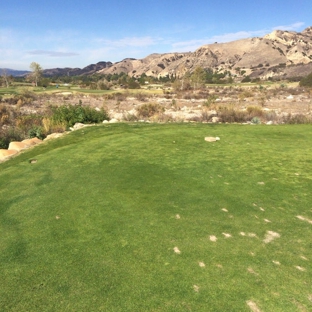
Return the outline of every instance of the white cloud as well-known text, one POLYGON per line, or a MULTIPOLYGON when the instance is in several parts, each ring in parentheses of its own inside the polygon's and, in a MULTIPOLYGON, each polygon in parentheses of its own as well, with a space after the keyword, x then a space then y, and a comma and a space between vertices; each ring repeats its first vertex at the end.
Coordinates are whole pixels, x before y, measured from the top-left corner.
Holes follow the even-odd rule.
POLYGON ((250 31, 242 31, 231 33, 227 33, 201 39, 195 39, 187 41, 176 42, 172 44, 173 50, 184 51, 193 51, 201 46, 206 44, 210 44, 216 42, 221 43, 233 41, 246 38, 257 37, 261 37, 275 30, 286 30, 293 31, 298 30, 305 24, 302 22, 297 22, 289 25, 277 26, 270 29, 265 29, 250 31))
POLYGON ((289 25, 283 25, 274 27, 273 30, 283 30, 296 31, 300 29, 305 23, 301 22, 297 22, 289 25))
POLYGON ((144 36, 146 37, 127 37, 114 40, 102 38, 98 38, 93 41, 98 44, 106 45, 112 48, 131 47, 145 47, 153 45, 155 45, 162 39, 158 38, 154 38, 149 36, 144 36))
POLYGON ((40 50, 36 50, 32 51, 28 51, 28 54, 31 55, 43 55, 51 57, 65 57, 76 56, 80 54, 73 52, 64 52, 58 51, 40 50))

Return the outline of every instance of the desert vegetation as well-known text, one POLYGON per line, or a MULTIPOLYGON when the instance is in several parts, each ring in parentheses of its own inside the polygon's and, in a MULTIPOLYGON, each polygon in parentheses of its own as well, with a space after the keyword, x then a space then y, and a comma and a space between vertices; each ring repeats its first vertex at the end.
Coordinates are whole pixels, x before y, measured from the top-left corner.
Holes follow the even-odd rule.
POLYGON ((173 77, 164 82, 157 81, 145 75, 133 81, 140 86, 139 90, 126 88, 127 80, 125 74, 107 76, 101 78, 97 76, 89 78, 100 81, 113 82, 107 90, 93 88, 87 84, 84 76, 78 85, 75 77, 64 77, 64 81, 71 79, 71 83, 50 78, 47 87, 42 87, 43 76, 36 76, 38 87, 33 86, 26 80, 11 77, 9 87, 4 84, 0 91, 0 146, 5 149, 10 141, 24 139, 34 136, 42 138, 52 132, 66 131, 77 122, 88 123, 99 123, 105 120, 126 121, 179 122, 247 123, 254 124, 267 123, 274 124, 291 123, 311 123, 312 113, 311 98, 312 92, 304 83, 309 80, 309 76, 303 79, 299 84, 295 82, 278 82, 207 84, 208 80, 213 78, 215 73, 198 68, 193 74, 187 74, 181 80, 173 77))

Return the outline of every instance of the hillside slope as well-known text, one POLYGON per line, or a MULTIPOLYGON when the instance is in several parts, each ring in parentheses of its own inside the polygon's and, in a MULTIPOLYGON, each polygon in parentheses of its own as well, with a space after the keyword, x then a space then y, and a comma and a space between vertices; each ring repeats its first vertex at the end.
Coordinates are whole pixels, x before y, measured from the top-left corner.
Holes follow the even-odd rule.
POLYGON ((98 73, 109 74, 124 72, 132 76, 139 76, 144 73, 151 76, 163 76, 172 75, 183 76, 185 72, 194 70, 198 66, 205 68, 210 68, 220 71, 229 70, 234 75, 240 76, 243 69, 245 75, 251 75, 254 77, 264 78, 285 76, 290 77, 302 76, 312 71, 312 27, 309 27, 300 33, 287 31, 276 30, 269 34, 261 38, 259 37, 243 39, 226 43, 219 43, 209 44, 199 47, 195 52, 181 53, 152 54, 140 60, 130 59, 125 59, 108 67, 99 70, 98 73))

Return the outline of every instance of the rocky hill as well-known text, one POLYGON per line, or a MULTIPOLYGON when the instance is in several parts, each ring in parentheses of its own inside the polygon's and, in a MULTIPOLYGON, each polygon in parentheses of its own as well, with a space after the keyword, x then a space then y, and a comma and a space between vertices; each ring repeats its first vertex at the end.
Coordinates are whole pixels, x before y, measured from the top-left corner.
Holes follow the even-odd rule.
POLYGON ((197 66, 222 71, 226 70, 239 77, 243 75, 249 75, 254 78, 285 77, 283 78, 301 77, 306 75, 312 71, 312 27, 308 27, 304 31, 300 32, 286 31, 276 30, 269 34, 262 37, 249 38, 225 43, 220 43, 208 44, 198 48, 195 52, 179 53, 152 54, 142 59, 124 59, 123 61, 115 63, 98 71, 98 73, 109 74, 124 72, 132 76, 139 76, 144 73, 149 76, 164 76, 173 74, 178 76, 182 76, 188 71, 192 72, 197 66))
POLYGON ((95 64, 91 64, 81 69, 79 68, 59 68, 47 69, 43 71, 44 76, 48 77, 51 76, 73 76, 86 75, 90 75, 95 73, 103 69, 109 68, 113 64, 110 62, 99 62, 95 64))

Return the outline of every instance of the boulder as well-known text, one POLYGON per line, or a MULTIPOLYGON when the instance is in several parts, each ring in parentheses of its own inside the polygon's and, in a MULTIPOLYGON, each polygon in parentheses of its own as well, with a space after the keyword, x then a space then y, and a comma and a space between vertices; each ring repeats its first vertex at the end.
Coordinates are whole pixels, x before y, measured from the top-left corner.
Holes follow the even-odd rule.
POLYGON ((70 127, 71 132, 72 131, 80 129, 86 126, 85 124, 81 123, 74 123, 76 124, 72 127, 70 127))
POLYGON ((119 121, 117 119, 113 118, 108 122, 111 123, 117 123, 119 121))
POLYGON ((26 139, 21 142, 24 143, 30 146, 36 145, 37 144, 42 143, 42 140, 41 140, 36 137, 30 139, 26 139))
POLYGON ((3 159, 4 159, 17 153, 19 152, 16 150, 12 150, 0 149, 0 160, 3 159))
POLYGON ((21 142, 16 142, 14 141, 10 143, 9 146, 8 150, 13 150, 20 151, 28 148, 31 145, 21 142))

